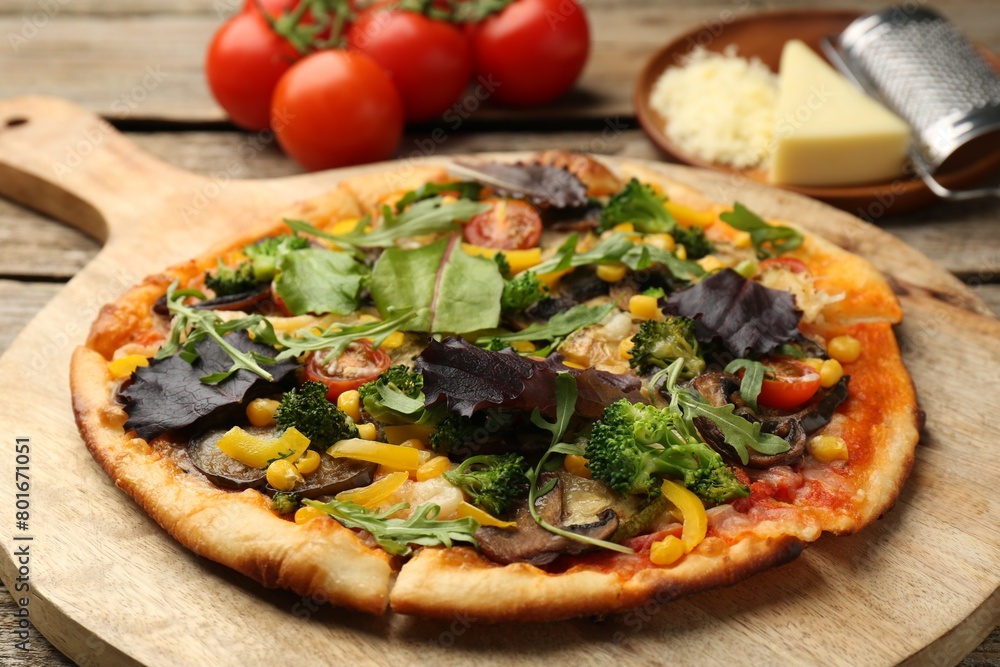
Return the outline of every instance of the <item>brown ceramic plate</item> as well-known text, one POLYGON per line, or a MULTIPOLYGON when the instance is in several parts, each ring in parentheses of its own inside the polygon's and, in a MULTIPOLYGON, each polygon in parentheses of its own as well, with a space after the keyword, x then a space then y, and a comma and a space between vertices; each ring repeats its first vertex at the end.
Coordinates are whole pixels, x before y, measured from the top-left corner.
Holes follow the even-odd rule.
MULTIPOLYGON (((728 45, 735 45, 738 55, 749 58, 755 56, 771 69, 777 71, 783 44, 790 39, 800 39, 821 54, 820 39, 843 31, 862 12, 845 10, 791 10, 756 14, 733 20, 716 32, 707 31, 702 27, 680 36, 655 53, 647 62, 640 74, 634 94, 634 102, 639 122, 650 139, 669 156, 679 162, 729 173, 767 184, 766 172, 760 169, 739 170, 726 165, 707 162, 687 154, 667 137, 664 130, 667 120, 649 105, 650 92, 665 68, 676 65, 698 43, 711 51, 722 52, 728 45)), ((782 186, 786 189, 821 200, 867 219, 876 219, 888 214, 899 214, 933 203, 937 198, 919 178, 906 176, 891 182, 869 185, 824 188, 816 187, 782 186)), ((1000 154, 995 153, 940 175, 939 179, 950 188, 965 188, 981 184, 1000 168, 1000 154)), ((980 46, 979 51, 1000 72, 1000 57, 980 46)))

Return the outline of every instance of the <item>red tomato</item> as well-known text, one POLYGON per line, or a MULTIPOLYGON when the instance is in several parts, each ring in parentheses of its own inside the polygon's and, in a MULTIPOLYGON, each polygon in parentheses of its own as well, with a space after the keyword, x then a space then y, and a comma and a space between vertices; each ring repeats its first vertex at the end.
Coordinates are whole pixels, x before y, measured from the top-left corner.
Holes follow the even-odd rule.
POLYGON ((519 200, 499 199, 486 199, 486 203, 494 203, 492 208, 472 218, 464 227, 464 238, 470 243, 480 246, 505 250, 533 248, 538 244, 542 230, 542 222, 539 214, 532 205, 519 200))
POLYGON ((358 18, 346 35, 350 48, 366 53, 389 73, 401 96, 407 120, 414 121, 428 120, 442 113, 455 103, 465 88, 472 74, 472 61, 469 43, 460 29, 451 24, 434 20, 415 12, 379 9, 365 12, 358 18))
POLYGON ((257 10, 251 7, 231 18, 217 31, 209 47, 206 59, 206 73, 209 86, 216 100, 236 125, 248 130, 266 130, 269 126, 272 96, 278 81, 300 56, 297 50, 283 38, 277 35, 257 10))
POLYGON ((344 353, 327 364, 322 363, 327 351, 320 350, 311 354, 305 364, 305 380, 321 382, 328 386, 327 399, 334 403, 343 392, 355 389, 376 378, 390 366, 391 360, 388 354, 381 349, 374 350, 370 341, 363 339, 350 344, 344 353))
POLYGON ((473 49, 476 72, 485 79, 493 90, 492 95, 498 102, 513 106, 530 106, 544 104, 561 96, 571 88, 581 73, 589 55, 590 41, 587 19, 584 11, 575 0, 518 0, 484 21, 474 33, 473 49))
POLYGON ((320 170, 388 159, 398 147, 403 131, 403 107, 398 93, 388 77, 377 63, 365 54, 340 50, 328 50, 312 54, 299 62, 280 80, 273 97, 271 120, 278 141, 287 154, 309 170, 320 170))
POLYGON ((807 265, 801 261, 797 259, 789 257, 777 257, 762 260, 759 264, 760 270, 765 270, 769 268, 783 267, 796 274, 809 274, 811 273, 807 265))
POLYGON ((766 406, 779 409, 790 409, 800 406, 814 396, 820 385, 820 374, 811 367, 801 362, 793 360, 764 360, 764 364, 773 370, 773 376, 769 373, 765 378, 757 401, 766 406))

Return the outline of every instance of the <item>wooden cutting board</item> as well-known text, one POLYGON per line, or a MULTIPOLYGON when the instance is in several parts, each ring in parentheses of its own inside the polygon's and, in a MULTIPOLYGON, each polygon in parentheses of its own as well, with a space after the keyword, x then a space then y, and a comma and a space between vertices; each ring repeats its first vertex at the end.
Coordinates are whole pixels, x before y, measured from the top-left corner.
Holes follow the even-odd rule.
MULTIPOLYGON (((262 587, 180 547, 108 480, 87 453, 73 424, 67 378, 70 351, 82 342, 98 308, 147 274, 195 254, 266 213, 329 188, 343 177, 391 165, 379 165, 266 181, 237 181, 222 173, 208 179, 159 163, 94 116, 58 99, 26 98, 0 102, 0 194, 59 218, 105 241, 103 251, 26 327, 0 362, 0 576, 13 592, 18 582, 17 548, 30 546, 30 620, 54 645, 82 665, 433 664, 537 664, 541 661, 581 665, 714 663, 890 665, 899 663, 948 664, 969 652, 1000 619, 1000 449, 997 445, 997 372, 1000 367, 1000 324, 977 298, 955 278, 885 232, 820 203, 764 186, 735 184, 725 175, 668 165, 650 165, 727 203, 737 198, 765 216, 788 219, 874 261, 898 286, 907 316, 897 333, 928 419, 911 477, 895 509, 859 536, 823 537, 796 561, 735 586, 663 605, 652 604, 620 616, 535 625, 485 625, 460 617, 444 622, 397 616, 375 618, 262 587), (15 442, 29 437, 30 514, 27 531, 15 529, 15 442)), ((252 159, 253 141, 241 158, 252 159)))

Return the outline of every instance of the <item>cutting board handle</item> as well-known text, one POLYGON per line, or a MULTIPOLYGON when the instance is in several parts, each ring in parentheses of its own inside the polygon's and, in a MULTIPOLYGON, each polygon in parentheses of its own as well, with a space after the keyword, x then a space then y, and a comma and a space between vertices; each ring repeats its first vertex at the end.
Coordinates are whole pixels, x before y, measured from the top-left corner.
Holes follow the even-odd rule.
POLYGON ((98 116, 64 100, 35 96, 0 100, 0 196, 16 201, 76 227, 103 242, 115 227, 131 225, 179 186, 199 178, 162 162, 140 149, 98 116))

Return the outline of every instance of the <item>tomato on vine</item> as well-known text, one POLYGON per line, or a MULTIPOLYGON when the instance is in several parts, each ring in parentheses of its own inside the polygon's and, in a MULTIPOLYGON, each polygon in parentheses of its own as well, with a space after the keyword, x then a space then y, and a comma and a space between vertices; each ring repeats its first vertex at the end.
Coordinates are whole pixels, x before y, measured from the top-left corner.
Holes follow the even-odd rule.
POLYGON ((453 24, 433 19, 416 12, 377 7, 361 13, 346 35, 349 48, 365 53, 381 65, 390 75, 400 94, 408 121, 425 121, 439 115, 455 103, 465 88, 472 74, 472 57, 468 41, 462 31, 453 24))
POLYGON ((280 145, 287 154, 309 170, 327 169, 387 159, 392 156, 402 136, 404 120, 403 106, 396 88, 380 66, 366 54, 336 49, 311 54, 292 67, 280 80, 273 96, 271 124, 280 145))

